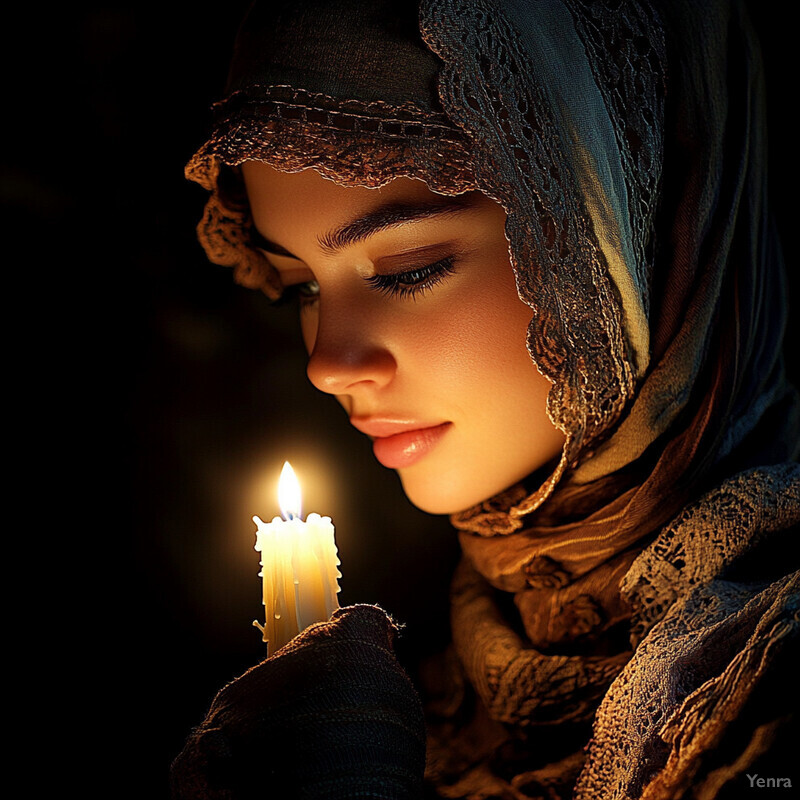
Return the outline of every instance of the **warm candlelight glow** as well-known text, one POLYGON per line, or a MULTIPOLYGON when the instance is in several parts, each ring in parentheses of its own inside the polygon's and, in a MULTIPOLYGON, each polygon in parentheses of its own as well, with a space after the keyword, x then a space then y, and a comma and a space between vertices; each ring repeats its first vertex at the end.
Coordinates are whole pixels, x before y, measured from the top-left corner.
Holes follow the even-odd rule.
POLYGON ((281 512, 284 519, 288 520, 294 517, 301 517, 301 512, 302 496, 299 482, 295 473, 289 462, 287 460, 283 466, 278 487, 278 501, 281 512))
POLYGON ((334 527, 330 518, 313 513, 304 521, 301 516, 301 494, 299 482, 289 463, 285 461, 279 483, 278 498, 283 518, 275 516, 268 524, 255 515, 253 519, 257 526, 255 549, 261 553, 261 571, 263 599, 266 614, 264 626, 257 621, 253 624, 261 630, 270 656, 310 624, 327 620, 338 607, 339 560, 334 537, 334 527))

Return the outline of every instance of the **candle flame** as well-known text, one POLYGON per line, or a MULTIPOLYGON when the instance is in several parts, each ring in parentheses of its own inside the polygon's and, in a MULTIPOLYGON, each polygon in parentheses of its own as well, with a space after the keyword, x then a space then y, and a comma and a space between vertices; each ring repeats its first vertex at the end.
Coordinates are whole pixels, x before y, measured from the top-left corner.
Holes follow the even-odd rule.
POLYGON ((284 463, 279 482, 278 491, 278 501, 282 516, 288 520, 292 518, 301 516, 301 491, 299 482, 289 462, 284 463))

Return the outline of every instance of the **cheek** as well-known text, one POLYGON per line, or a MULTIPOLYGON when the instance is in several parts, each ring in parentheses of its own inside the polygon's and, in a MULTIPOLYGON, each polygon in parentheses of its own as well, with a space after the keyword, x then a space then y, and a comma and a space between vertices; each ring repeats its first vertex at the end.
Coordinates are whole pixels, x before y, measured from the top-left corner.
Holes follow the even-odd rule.
POLYGON ((510 265, 502 262, 494 268, 477 271, 477 276, 461 286, 458 292, 450 295, 427 314, 424 327, 417 326, 417 348, 421 357, 436 367, 438 377, 472 383, 489 383, 499 380, 504 384, 521 374, 525 380, 538 375, 526 349, 527 330, 532 314, 532 310, 518 298, 510 265))

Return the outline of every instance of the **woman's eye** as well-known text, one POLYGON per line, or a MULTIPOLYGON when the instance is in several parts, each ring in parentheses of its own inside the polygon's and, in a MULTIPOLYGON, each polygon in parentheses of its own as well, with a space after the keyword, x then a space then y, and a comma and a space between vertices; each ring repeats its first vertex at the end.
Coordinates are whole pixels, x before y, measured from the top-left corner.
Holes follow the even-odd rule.
POLYGON ((455 271, 453 257, 446 257, 428 265, 397 273, 385 274, 377 274, 367 279, 367 283, 372 287, 386 294, 402 298, 411 296, 415 297, 430 289, 455 271))
POLYGON ((297 293, 301 300, 301 302, 307 303, 316 301, 319 297, 320 289, 318 282, 313 280, 297 285, 297 293))
POLYGON ((320 288, 317 280, 314 280, 303 283, 293 284, 285 288, 281 295, 272 305, 283 305, 298 300, 301 306, 304 307, 314 303, 318 300, 320 288))

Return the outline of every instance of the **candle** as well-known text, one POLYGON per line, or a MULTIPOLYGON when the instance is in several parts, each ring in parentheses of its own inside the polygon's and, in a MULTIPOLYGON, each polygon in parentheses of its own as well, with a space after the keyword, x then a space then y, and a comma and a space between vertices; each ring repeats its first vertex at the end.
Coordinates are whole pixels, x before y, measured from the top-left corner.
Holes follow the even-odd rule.
POLYGON ((255 515, 252 520, 257 524, 255 550, 261 553, 261 571, 265 624, 254 621, 254 625, 260 629, 271 655, 307 627, 315 622, 327 620, 338 607, 338 580, 341 576, 333 526, 330 518, 311 513, 304 522, 301 516, 301 495, 299 483, 290 464, 285 462, 279 482, 278 499, 283 518, 276 516, 268 524, 255 515))

